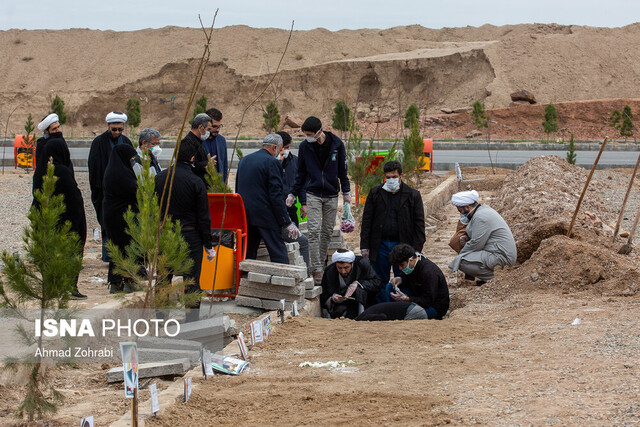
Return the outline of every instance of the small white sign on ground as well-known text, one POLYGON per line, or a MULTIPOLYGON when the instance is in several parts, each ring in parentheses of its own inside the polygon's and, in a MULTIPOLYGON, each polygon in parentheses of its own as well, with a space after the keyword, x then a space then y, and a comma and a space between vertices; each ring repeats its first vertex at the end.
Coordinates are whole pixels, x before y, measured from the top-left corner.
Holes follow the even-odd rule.
POLYGON ((149 386, 149 390, 151 395, 151 413, 155 416, 159 411, 159 403, 158 396, 157 385, 158 384, 154 383, 149 386))

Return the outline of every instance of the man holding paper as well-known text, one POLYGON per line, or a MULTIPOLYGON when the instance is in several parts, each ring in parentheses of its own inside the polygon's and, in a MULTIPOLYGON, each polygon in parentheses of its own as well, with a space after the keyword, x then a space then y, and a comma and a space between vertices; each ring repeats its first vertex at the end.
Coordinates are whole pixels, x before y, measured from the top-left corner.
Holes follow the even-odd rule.
POLYGON ((380 289, 380 280, 367 260, 360 256, 356 256, 351 250, 339 249, 332 256, 332 263, 325 268, 322 279, 322 289, 321 302, 331 318, 345 317, 353 319, 367 307, 371 299, 380 289))

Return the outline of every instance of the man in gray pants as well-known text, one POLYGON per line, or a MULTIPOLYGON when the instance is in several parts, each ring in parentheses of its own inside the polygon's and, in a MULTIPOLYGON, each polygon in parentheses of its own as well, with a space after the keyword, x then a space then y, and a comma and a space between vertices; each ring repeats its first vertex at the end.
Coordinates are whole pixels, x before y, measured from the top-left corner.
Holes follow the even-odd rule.
POLYGON ((298 153, 298 170, 295 182, 286 201, 287 206, 292 206, 295 201, 295 197, 302 191, 306 182, 307 204, 302 206, 302 215, 308 215, 309 250, 314 280, 317 285, 321 283, 329 244, 336 219, 339 192, 342 191, 344 203, 350 202, 350 183, 347 175, 346 154, 344 145, 338 136, 330 132, 322 130, 322 123, 318 118, 311 116, 306 119, 301 128, 306 137, 300 145, 298 153))

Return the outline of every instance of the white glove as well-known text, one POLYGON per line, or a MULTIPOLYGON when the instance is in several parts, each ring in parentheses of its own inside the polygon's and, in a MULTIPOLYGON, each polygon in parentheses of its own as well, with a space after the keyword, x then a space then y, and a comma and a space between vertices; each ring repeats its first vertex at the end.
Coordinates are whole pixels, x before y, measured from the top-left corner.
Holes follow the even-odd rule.
POLYGON ((351 198, 350 193, 346 193, 345 195, 343 192, 343 202, 345 203, 349 203, 351 202, 351 198))
POLYGON ((293 194, 289 194, 285 202, 287 207, 291 207, 295 202, 296 198, 293 194))
POLYGON ((341 303, 345 301, 346 299, 345 297, 338 294, 333 294, 331 298, 331 300, 335 303, 341 303))
POLYGON ((216 252, 214 248, 207 249, 205 248, 207 255, 206 259, 210 262, 213 261, 214 257, 216 256, 216 252))
POLYGON ((293 222, 288 226, 286 227, 288 234, 289 238, 294 239, 294 240, 300 237, 301 236, 301 232, 300 231, 293 222))
POLYGON ((361 253, 364 258, 369 259, 370 250, 368 249, 361 249, 361 253))

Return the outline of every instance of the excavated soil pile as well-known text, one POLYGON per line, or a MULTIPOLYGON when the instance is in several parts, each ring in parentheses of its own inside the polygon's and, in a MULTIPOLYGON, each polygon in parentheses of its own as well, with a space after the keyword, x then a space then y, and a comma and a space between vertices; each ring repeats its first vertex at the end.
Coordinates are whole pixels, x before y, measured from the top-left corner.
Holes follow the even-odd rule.
MULTIPOLYGON (((498 196, 491 204, 504 218, 511 227, 518 250, 518 266, 497 274, 497 287, 525 287, 534 286, 543 288, 556 287, 565 292, 590 289, 601 295, 635 295, 640 281, 639 260, 635 251, 629 256, 617 254, 624 240, 620 238, 612 239, 613 231, 624 193, 628 176, 614 171, 597 171, 590 184, 577 217, 571 239, 566 236, 571 218, 589 172, 554 156, 541 156, 528 161, 507 178, 498 196)), ((635 197, 630 199, 631 204, 637 203, 635 197)))

